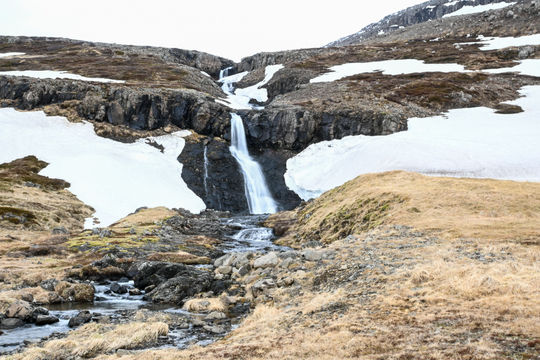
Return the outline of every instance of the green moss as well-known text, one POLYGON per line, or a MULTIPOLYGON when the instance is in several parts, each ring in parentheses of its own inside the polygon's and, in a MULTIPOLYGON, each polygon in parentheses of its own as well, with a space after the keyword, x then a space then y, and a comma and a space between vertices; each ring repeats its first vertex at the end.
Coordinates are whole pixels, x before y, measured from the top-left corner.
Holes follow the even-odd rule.
POLYGON ((383 194, 382 198, 370 198, 362 199, 350 205, 344 206, 334 212, 329 214, 323 219, 319 225, 319 230, 314 234, 308 234, 312 237, 315 235, 318 241, 329 242, 348 236, 352 234, 370 230, 375 228, 382 224, 394 204, 401 203, 405 199, 393 194, 383 194))

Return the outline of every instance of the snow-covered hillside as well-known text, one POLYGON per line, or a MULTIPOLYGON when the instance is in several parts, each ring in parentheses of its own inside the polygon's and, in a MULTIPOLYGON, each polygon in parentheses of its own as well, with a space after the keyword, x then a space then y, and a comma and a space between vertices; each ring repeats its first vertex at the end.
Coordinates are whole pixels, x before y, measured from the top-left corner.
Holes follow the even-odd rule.
POLYGON ((7 76, 23 76, 41 79, 67 79, 84 81, 106 83, 126 83, 122 80, 116 80, 104 78, 93 78, 85 77, 80 75, 69 73, 65 71, 41 70, 24 70, 22 71, 0 71, 0 76, 4 75, 7 76))
MULTIPOLYGON (((187 209, 197 213, 205 208, 204 202, 190 190, 181 178, 182 165, 176 160, 184 145, 183 136, 189 135, 189 131, 179 132, 167 135, 140 140, 130 144, 122 143, 97 136, 91 123, 71 123, 62 117, 50 117, 41 112, 19 112, 10 108, 0 109, 0 141, 2 148, 0 155, 0 163, 8 162, 29 155, 34 155, 50 164, 40 174, 51 177, 63 179, 72 184, 69 190, 81 200, 96 210, 95 216, 99 221, 99 226, 106 226, 143 206, 151 207, 162 206, 187 209), (149 141, 163 146, 163 153, 157 148, 148 144, 149 141)), ((93 226, 91 218, 86 223, 87 228, 93 226)))
POLYGON ((497 114, 491 109, 483 107, 451 110, 446 115, 427 118, 417 118, 409 119, 409 130, 385 136, 352 136, 337 140, 322 142, 310 146, 298 155, 287 162, 286 182, 289 187, 305 200, 313 198, 362 174, 395 170, 406 170, 431 175, 504 179, 524 181, 540 181, 540 106, 538 102, 540 95, 540 86, 523 87, 521 93, 525 96, 511 103, 522 107, 525 112, 514 114, 497 114))

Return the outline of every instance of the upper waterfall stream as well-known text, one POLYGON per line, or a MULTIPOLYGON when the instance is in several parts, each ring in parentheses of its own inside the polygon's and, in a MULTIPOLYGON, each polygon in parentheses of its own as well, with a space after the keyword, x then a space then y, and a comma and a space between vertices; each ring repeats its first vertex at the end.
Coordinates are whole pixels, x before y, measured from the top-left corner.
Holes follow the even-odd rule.
POLYGON ((261 166, 249 155, 243 122, 239 114, 231 113, 231 143, 230 150, 232 155, 236 159, 240 166, 244 180, 245 193, 248 203, 250 214, 260 214, 275 213, 277 210, 277 206, 268 188, 261 166))

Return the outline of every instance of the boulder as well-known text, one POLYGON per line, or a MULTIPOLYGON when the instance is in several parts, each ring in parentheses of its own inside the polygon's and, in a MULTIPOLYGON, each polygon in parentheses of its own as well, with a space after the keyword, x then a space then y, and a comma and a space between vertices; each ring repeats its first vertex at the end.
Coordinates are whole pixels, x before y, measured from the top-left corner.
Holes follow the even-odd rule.
POLYGON ((209 325, 204 325, 203 328, 205 330, 208 332, 216 334, 220 334, 225 332, 226 331, 225 327, 216 325, 211 326, 209 325))
POLYGON ((84 303, 89 302, 93 302, 94 298, 95 291, 94 287, 90 284, 84 283, 72 283, 64 281, 60 281, 55 287, 55 291, 64 301, 75 302, 80 302, 84 303))
POLYGON ((175 276, 167 279, 160 283, 151 291, 145 295, 145 298, 154 302, 161 303, 168 303, 181 305, 186 297, 190 297, 198 293, 210 290, 212 283, 213 277, 211 273, 192 267, 183 266, 175 275, 175 276))
POLYGON ((194 268, 180 263, 156 262, 149 261, 135 264, 128 270, 128 275, 131 275, 134 281, 135 288, 143 289, 152 285, 157 286, 166 281, 180 274, 187 274, 194 268))
POLYGON ((32 321, 34 309, 30 304, 24 301, 16 301, 8 307, 4 315, 8 318, 16 318, 26 322, 32 321))
POLYGON ((302 250, 302 255, 306 260, 311 261, 318 261, 322 259, 324 254, 323 253, 322 251, 319 251, 311 249, 307 249, 303 251, 302 250))
POLYGON ((204 320, 209 321, 219 320, 226 319, 227 317, 225 313, 217 311, 214 311, 210 313, 204 318, 204 320))
POLYGON ((215 271, 216 273, 226 275, 231 274, 233 269, 232 268, 231 266, 219 266, 215 271))
POLYGON ((255 282, 251 288, 251 291, 254 297, 257 297, 263 294, 267 289, 274 288, 276 285, 273 279, 267 278, 266 279, 262 279, 255 282))
POLYGON ((2 319, 0 322, 0 328, 3 329, 13 329, 24 325, 24 323, 21 319, 15 318, 5 318, 7 319, 2 319))
POLYGON ((38 315, 36 318, 35 324, 38 326, 46 325, 55 323, 59 321, 59 320, 56 316, 50 315, 38 315))
POLYGON ((69 320, 68 325, 70 328, 77 327, 86 323, 90 322, 92 319, 92 314, 88 311, 82 311, 77 314, 77 315, 73 317, 69 320))
POLYGON ((124 294, 128 292, 128 290, 126 286, 118 284, 119 283, 115 282, 110 285, 110 290, 115 293, 120 294, 124 294))
POLYGON ((255 269, 262 268, 274 267, 279 264, 279 259, 275 252, 271 252, 267 254, 258 258, 254 261, 253 266, 255 269))

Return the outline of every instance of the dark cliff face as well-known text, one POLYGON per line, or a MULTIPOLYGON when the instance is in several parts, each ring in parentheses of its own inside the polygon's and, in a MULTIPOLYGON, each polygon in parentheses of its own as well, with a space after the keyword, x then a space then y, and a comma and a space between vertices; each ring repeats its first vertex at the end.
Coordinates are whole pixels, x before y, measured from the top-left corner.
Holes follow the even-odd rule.
POLYGON ((0 77, 0 99, 11 100, 9 105, 26 110, 36 109, 51 104, 61 104, 70 101, 69 105, 81 118, 101 122, 107 122, 113 125, 123 125, 136 130, 154 130, 172 124, 185 129, 192 129, 199 133, 208 135, 221 136, 227 133, 230 123, 229 109, 217 103, 211 97, 199 92, 187 90, 147 89, 124 86, 95 85, 90 83, 65 80, 45 80, 17 77, 0 77))
MULTIPOLYGON (((229 151, 229 143, 219 138, 212 138, 197 136, 187 137, 185 147, 178 159, 183 164, 182 177, 188 185, 205 203, 208 208, 223 211, 230 211, 236 213, 248 213, 248 206, 244 190, 244 181, 238 164, 229 151), (206 172, 204 154, 206 146, 206 172)), ((261 164, 271 193, 278 203, 280 210, 290 210, 299 204, 300 200, 296 194, 287 189, 283 176, 287 159, 295 154, 291 152, 267 149, 260 153, 254 154, 254 158, 261 164)))
POLYGON ((252 146, 261 149, 267 148, 289 150, 299 152, 310 144, 327 140, 340 139, 346 136, 355 135, 383 135, 407 129, 406 119, 398 115, 393 114, 377 113, 373 111, 347 110, 335 112, 314 111, 293 107, 283 109, 271 108, 258 112, 246 112, 242 114, 247 127, 247 136, 252 146))
POLYGON ((224 140, 217 138, 211 138, 196 136, 186 137, 186 143, 184 148, 178 159, 183 164, 182 177, 191 190, 195 192, 205 203, 208 208, 223 211, 229 211, 237 213, 247 211, 247 201, 244 194, 244 190, 243 179, 238 165, 236 161, 229 152, 229 144, 224 140), (207 177, 205 181, 204 152, 206 146, 207 164, 207 177))

